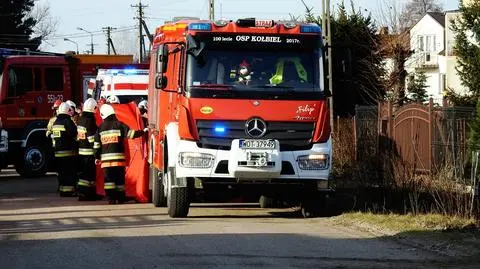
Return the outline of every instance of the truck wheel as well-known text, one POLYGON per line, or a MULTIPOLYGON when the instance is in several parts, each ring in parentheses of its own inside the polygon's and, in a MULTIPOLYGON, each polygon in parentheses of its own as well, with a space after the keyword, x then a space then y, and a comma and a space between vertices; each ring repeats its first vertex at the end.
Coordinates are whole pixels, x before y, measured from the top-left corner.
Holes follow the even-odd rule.
POLYGON ((261 195, 259 199, 259 203, 261 208, 274 208, 275 206, 275 200, 273 198, 262 195, 261 195))
POLYGON ((150 166, 150 179, 152 183, 152 202, 155 207, 165 207, 167 202, 166 197, 164 191, 164 187, 163 180, 162 178, 158 176, 158 171, 154 166, 150 166))
POLYGON ((48 163, 47 151, 41 146, 33 145, 28 145, 18 161, 15 166, 16 171, 23 177, 38 177, 43 176, 46 174, 48 163))
POLYGON ((175 178, 175 174, 174 169, 169 168, 167 174, 168 190, 167 201, 168 213, 170 217, 174 218, 178 218, 187 217, 189 210, 190 203, 188 194, 189 192, 188 187, 177 187, 173 188, 171 184, 171 179, 175 178))

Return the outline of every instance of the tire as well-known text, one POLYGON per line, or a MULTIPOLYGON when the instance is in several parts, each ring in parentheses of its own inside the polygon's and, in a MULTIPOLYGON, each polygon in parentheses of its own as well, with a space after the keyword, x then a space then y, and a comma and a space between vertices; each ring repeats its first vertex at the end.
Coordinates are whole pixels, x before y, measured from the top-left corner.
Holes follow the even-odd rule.
MULTIPOLYGON (((189 196, 189 191, 188 187, 179 187, 173 188, 170 182, 168 182, 168 190, 167 201, 168 213, 170 217, 175 218, 182 218, 187 217, 189 210, 190 205, 189 196)), ((167 180, 170 181, 170 177, 175 177, 174 169, 169 169, 168 176, 167 180)))
POLYGON ((167 204, 166 195, 165 197, 163 180, 162 178, 158 176, 158 171, 155 167, 151 166, 150 167, 150 174, 149 172, 150 179, 152 183, 152 202, 155 207, 165 207, 167 204))
POLYGON ((259 199, 260 208, 274 208, 275 206, 275 200, 273 198, 262 195, 261 195, 259 199))
POLYGON ((40 177, 45 175, 47 171, 48 164, 48 160, 47 151, 44 147, 36 145, 28 145, 25 149, 21 155, 20 158, 15 165, 16 170, 21 176, 30 178, 33 177, 40 177))

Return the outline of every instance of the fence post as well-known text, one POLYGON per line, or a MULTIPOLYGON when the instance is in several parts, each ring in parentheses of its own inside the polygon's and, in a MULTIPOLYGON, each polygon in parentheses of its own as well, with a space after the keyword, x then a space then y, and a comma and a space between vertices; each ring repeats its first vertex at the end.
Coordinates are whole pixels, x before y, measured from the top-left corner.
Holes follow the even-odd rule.
POLYGON ((433 102, 433 98, 430 98, 429 101, 428 109, 429 117, 429 126, 428 130, 429 134, 429 171, 430 175, 432 175, 433 161, 433 135, 434 119, 433 102))

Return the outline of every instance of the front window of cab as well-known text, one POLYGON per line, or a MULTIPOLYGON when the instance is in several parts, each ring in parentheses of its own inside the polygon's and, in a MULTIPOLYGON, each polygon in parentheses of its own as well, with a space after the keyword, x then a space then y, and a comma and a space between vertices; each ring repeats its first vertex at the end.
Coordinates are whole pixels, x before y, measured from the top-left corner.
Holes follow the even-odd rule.
POLYGON ((254 94, 256 97, 277 98, 289 95, 290 98, 294 92, 296 96, 308 97, 317 96, 323 96, 323 68, 321 48, 316 46, 306 47, 301 44, 297 47, 266 44, 243 44, 237 43, 224 46, 216 46, 210 43, 196 56, 189 54, 187 58, 187 72, 186 77, 187 93, 192 97, 212 97, 229 95, 229 97, 242 97, 254 94), (223 90, 223 94, 218 90, 223 90))

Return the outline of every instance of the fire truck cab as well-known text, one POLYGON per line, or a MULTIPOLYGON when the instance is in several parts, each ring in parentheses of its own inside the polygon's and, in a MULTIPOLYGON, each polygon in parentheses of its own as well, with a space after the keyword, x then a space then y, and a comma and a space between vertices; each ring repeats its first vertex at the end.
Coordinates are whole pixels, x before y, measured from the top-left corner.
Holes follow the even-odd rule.
POLYGON ((150 108, 148 112, 150 132, 149 145, 150 181, 154 206, 167 206, 170 217, 184 217, 188 215, 190 204, 199 189, 205 194, 217 190, 217 185, 240 189, 246 193, 256 193, 265 197, 300 204, 305 218, 314 215, 326 207, 326 199, 333 191, 330 181, 332 156, 327 92, 324 82, 324 53, 320 27, 315 24, 249 19, 210 21, 188 19, 169 22, 157 28, 151 56, 148 97, 150 108))

